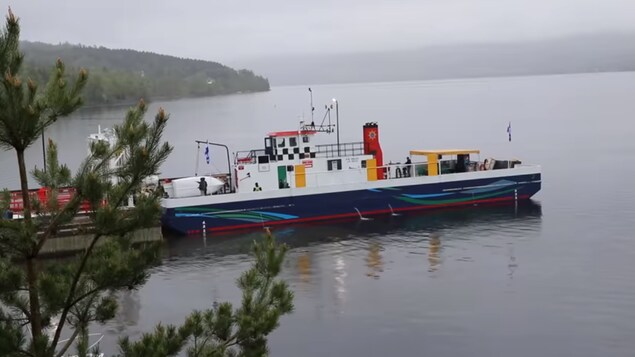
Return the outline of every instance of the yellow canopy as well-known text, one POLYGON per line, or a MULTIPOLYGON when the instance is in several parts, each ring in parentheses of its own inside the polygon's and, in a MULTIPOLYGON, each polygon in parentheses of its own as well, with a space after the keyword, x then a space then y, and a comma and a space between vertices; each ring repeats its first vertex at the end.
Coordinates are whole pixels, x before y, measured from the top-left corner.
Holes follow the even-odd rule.
POLYGON ((450 149, 446 150, 411 150, 409 155, 455 155, 476 154, 480 154, 480 150, 472 149, 450 149))

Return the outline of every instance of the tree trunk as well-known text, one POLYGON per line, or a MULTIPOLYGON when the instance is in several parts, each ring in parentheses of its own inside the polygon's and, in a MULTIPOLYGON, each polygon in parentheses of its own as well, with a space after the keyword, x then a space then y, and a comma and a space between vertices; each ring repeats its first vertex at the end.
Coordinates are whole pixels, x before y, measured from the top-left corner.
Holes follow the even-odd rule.
POLYGON ((30 310, 31 320, 30 318, 32 337, 34 340, 42 335, 42 323, 39 299, 39 290, 37 285, 38 281, 38 276, 36 262, 38 261, 33 257, 29 257, 26 262, 27 268, 27 273, 29 296, 30 310))
MULTIPOLYGON (((35 339, 41 336, 42 332, 42 323, 39 298, 37 263, 37 253, 35 250, 37 246, 35 240, 32 245, 33 250, 26 258, 28 287, 30 308, 32 338, 35 339)), ((23 215, 26 228, 26 232, 34 232, 32 225, 30 201, 28 185, 28 180, 24 155, 24 150, 17 150, 17 158, 18 162, 23 204, 23 215)))
POLYGON ((16 150, 19 169, 19 173, 21 186, 21 190, 23 203, 23 212, 24 220, 27 225, 31 225, 31 212, 29 192, 28 183, 28 179, 24 155, 24 150, 16 150))

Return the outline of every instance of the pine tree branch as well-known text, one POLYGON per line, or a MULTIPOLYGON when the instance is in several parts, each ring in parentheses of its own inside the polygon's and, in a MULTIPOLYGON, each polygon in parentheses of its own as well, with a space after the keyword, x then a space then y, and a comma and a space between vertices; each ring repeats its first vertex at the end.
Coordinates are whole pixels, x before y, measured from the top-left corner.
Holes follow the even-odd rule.
MULTIPOLYGON (((38 253, 45 243, 50 237, 54 231, 58 228, 64 215, 72 212, 76 214, 80 206, 75 207, 74 205, 80 203, 83 198, 84 198, 79 189, 72 198, 65 206, 59 214, 54 217, 53 221, 49 223, 49 225, 44 233, 40 238, 36 250, 38 253)), ((94 170, 98 171, 109 161, 113 154, 111 153, 103 159, 95 166, 94 170)), ((88 165, 84 165, 81 172, 80 176, 85 175, 87 171, 88 165)), ((93 154, 87 159, 87 162, 95 158, 93 154)))
MULTIPOLYGON (((79 326, 74 326, 75 328, 73 333, 64 346, 60 350, 55 357, 63 357, 64 353, 68 350, 78 335, 85 327, 85 325, 81 325, 79 326)), ((85 320, 88 320, 87 316, 89 312, 95 297, 92 297, 89 302, 85 307, 84 311, 75 312, 81 324, 88 322, 85 320), (79 316, 81 312, 81 318, 79 316)))
POLYGON ((86 250, 83 256, 79 266, 73 278, 69 292, 66 299, 65 305, 60 318, 60 323, 59 323, 54 336, 51 347, 51 348, 54 353, 54 347, 58 342, 60 338, 63 327, 68 314, 73 305, 70 304, 86 264, 97 242, 101 237, 101 233, 97 233, 93 238, 90 245, 86 250))
MULTIPOLYGON (((81 295, 73 300, 71 304, 73 306, 75 305, 89 296, 94 294, 102 290, 106 289, 106 287, 104 286, 98 286, 81 295)), ((124 284, 120 285, 107 287, 110 288, 116 289, 123 288, 129 286, 129 284, 124 284)))
MULTIPOLYGON (((52 347, 53 348, 58 341, 67 316, 70 309, 74 304, 71 305, 73 296, 82 273, 95 245, 102 235, 101 233, 97 233, 88 247, 83 256, 80 264, 73 279, 60 320, 60 322, 54 336, 52 347)), ((119 207, 133 186, 133 181, 131 181, 116 202, 115 207, 119 207)))
POLYGON ((54 231, 58 229, 62 219, 65 215, 71 213, 77 214, 78 208, 80 207, 79 204, 81 201, 80 195, 76 194, 64 207, 61 212, 58 213, 49 224, 45 232, 39 237, 37 246, 36 247, 36 252, 40 251, 45 243, 50 237, 54 231))
POLYGON ((11 249, 15 252, 17 252, 23 255, 24 256, 28 255, 28 251, 25 250, 18 245, 16 244, 11 244, 11 240, 10 239, 8 240, 0 240, 0 246, 4 246, 3 245, 11 249))
POLYGON ((223 344, 224 349, 225 348, 229 348, 239 344, 243 340, 238 340, 237 337, 237 335, 234 335, 223 344), (233 342, 229 342, 233 340, 233 342))
MULTIPOLYGON (((208 335, 200 345, 200 348, 195 348, 195 352, 193 356, 193 357, 197 357, 203 352, 204 348, 209 340, 211 338, 208 335)), ((195 347, 196 345, 196 340, 195 342, 195 347)), ((188 357, 190 357, 189 355, 188 357)))
POLYGON ((16 352, 20 355, 32 357, 36 357, 32 352, 25 350, 20 350, 16 352))
MULTIPOLYGON (((15 305, 14 307, 16 308, 25 315, 27 319, 31 320, 31 316, 30 312, 26 307, 19 305, 15 305)), ((27 291, 29 290, 27 289, 26 289, 27 291)))
POLYGON ((93 289, 92 289, 76 298, 72 301, 71 306, 73 306, 89 296, 98 292, 101 290, 105 289, 104 288, 103 286, 100 286, 93 289))
MULTIPOLYGON (((72 299, 78 284, 79 280, 87 262, 98 240, 102 237, 102 233, 97 233, 86 250, 83 256, 80 264, 73 279, 65 305, 60 318, 60 322, 54 336, 51 348, 55 346, 59 340, 63 326, 64 326, 67 315, 73 305, 71 305, 72 299)), ((126 194, 122 194, 117 201, 115 207, 119 207, 122 203, 126 196, 126 194)), ((124 192, 124 193, 128 192, 133 188, 133 184, 131 181, 124 192)))
POLYGON ((0 318, 0 321, 7 322, 12 322, 25 321, 29 321, 29 319, 28 317, 20 318, 8 317, 10 318, 0 318))
MULTIPOLYGON (((30 322, 31 316, 28 306, 27 308, 28 303, 25 303, 22 299, 22 302, 17 295, 15 297, 10 295, 8 296, 0 296, 0 303, 9 307, 13 309, 16 309, 24 315, 30 322)), ((28 292, 28 288, 20 288, 20 290, 28 292)))
MULTIPOLYGON (((62 357, 64 354, 72 344, 80 332, 81 329, 77 328, 76 328, 71 336, 55 357, 62 357)), ((54 352, 54 346, 56 346, 56 344, 52 346, 54 352)))

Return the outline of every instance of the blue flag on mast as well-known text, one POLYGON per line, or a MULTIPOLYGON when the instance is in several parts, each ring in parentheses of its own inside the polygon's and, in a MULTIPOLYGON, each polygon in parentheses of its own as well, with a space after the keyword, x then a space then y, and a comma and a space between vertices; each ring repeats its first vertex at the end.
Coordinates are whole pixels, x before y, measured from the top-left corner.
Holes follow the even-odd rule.
POLYGON ((209 146, 206 146, 204 153, 205 155, 207 165, 208 164, 210 163, 209 146))
POLYGON ((509 122, 507 130, 508 135, 508 139, 510 143, 512 138, 511 135, 511 122, 509 122))

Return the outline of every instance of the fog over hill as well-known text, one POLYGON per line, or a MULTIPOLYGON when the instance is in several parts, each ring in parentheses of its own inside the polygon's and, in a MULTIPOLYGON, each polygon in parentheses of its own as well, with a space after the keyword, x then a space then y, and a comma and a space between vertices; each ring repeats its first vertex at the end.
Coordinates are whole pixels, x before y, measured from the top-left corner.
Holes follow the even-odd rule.
POLYGON ((487 43, 463 45, 445 45, 398 51, 343 54, 326 54, 266 57, 240 60, 234 61, 231 65, 251 68, 267 77, 273 85, 283 85, 412 80, 498 76, 553 74, 618 71, 635 71, 635 33, 606 34, 584 35, 543 41, 508 43, 487 43))

